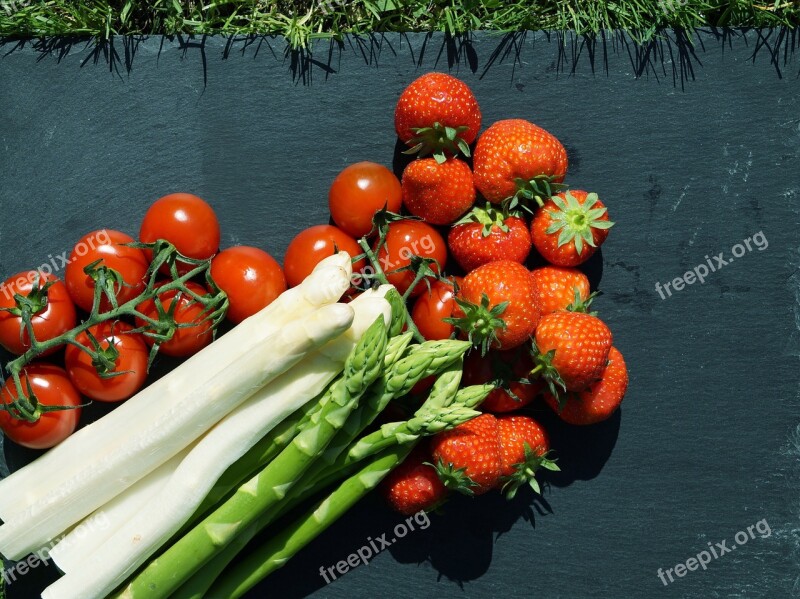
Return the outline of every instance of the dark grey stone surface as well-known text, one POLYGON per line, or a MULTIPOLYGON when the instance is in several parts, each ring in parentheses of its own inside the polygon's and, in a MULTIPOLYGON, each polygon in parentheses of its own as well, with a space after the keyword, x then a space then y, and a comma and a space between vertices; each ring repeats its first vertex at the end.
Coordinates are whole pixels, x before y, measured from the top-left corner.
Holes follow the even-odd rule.
MULTIPOLYGON (((421 35, 351 38, 340 44, 318 43, 312 56, 285 53, 282 40, 174 39, 118 40, 107 48, 62 41, 0 44, 0 273, 8 275, 70 248, 84 231, 105 226, 134 233, 150 201, 170 191, 189 190, 211 201, 221 217, 224 244, 256 244, 280 257, 292 236, 305 226, 327 221, 326 192, 333 177, 345 164, 366 159, 392 164, 394 154, 393 105, 403 86, 430 69, 450 70, 473 86, 488 122, 520 116, 542 125, 563 140, 571 156, 570 183, 598 191, 618 223, 593 270, 604 293, 597 303, 632 371, 630 389, 620 416, 590 431, 571 432, 548 419, 564 472, 551 478, 542 502, 525 493, 510 505, 493 497, 452 502, 427 530, 412 533, 375 559, 326 586, 318 571, 337 562, 402 521, 371 496, 251 596, 384 597, 797 597, 800 454, 791 439, 798 422, 798 298, 800 158, 800 89, 796 31, 721 31, 697 33, 693 47, 676 35, 642 48, 613 33, 595 44, 543 34, 510 36, 478 34, 457 42, 421 35), (772 530, 665 587, 656 574, 706 549, 765 519, 772 530), (662 300, 654 287, 676 277, 761 231, 768 242, 694 284, 662 300)), ((10 597, 33 597, 45 574, 36 572, 10 588, 10 597)), ((6 444, 6 457, 12 469, 28 458, 6 444)))

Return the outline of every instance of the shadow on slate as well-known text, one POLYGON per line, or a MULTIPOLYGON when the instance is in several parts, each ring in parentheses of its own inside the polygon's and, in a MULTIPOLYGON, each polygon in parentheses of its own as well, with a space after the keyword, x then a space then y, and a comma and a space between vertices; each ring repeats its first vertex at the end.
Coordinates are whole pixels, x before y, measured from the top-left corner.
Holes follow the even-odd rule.
MULTIPOLYGON (((636 77, 652 76, 657 80, 664 78, 681 87, 695 79, 695 69, 703 67, 702 54, 710 42, 729 48, 738 41, 747 39, 748 29, 702 28, 689 32, 682 30, 662 30, 650 41, 640 43, 623 32, 602 31, 595 35, 577 35, 567 32, 541 32, 549 43, 555 41, 559 50, 550 67, 554 72, 574 74, 584 60, 593 73, 608 73, 609 52, 627 54, 636 77)), ((310 49, 293 49, 280 37, 251 34, 228 36, 222 58, 254 49, 254 58, 264 49, 275 57, 282 56, 294 82, 311 85, 315 76, 326 78, 337 74, 343 51, 359 53, 367 65, 378 66, 383 51, 396 55, 388 34, 349 35, 343 40, 316 40, 310 49)), ((115 37, 98 43, 77 37, 57 37, 32 40, 0 40, 0 55, 30 47, 43 55, 62 60, 73 48, 90 47, 91 51, 81 65, 106 63, 110 71, 120 76, 132 71, 140 43, 149 38, 137 35, 115 37)), ((413 58, 418 66, 424 64, 427 53, 435 53, 437 68, 452 70, 462 65, 475 74, 480 67, 473 31, 454 36, 437 34, 397 34, 398 44, 410 44, 409 37, 423 36, 423 40, 413 58)), ((782 28, 757 30, 750 60, 754 62, 764 54, 780 79, 800 43, 798 29, 782 28)), ((481 72, 481 78, 495 65, 510 61, 515 65, 522 65, 521 56, 533 32, 488 33, 497 40, 481 72)), ((206 35, 174 35, 162 39, 176 41, 185 55, 195 53, 201 56, 204 86, 207 82, 206 35)))
MULTIPOLYGON (((537 520, 553 513, 545 498, 537 496, 528 488, 522 488, 513 500, 509 501, 494 493, 471 499, 460 495, 454 496, 435 513, 430 515, 430 525, 424 529, 417 527, 401 540, 393 535, 395 527, 403 523, 405 517, 388 510, 380 497, 373 493, 364 499, 283 567, 272 574, 268 580, 256 586, 252 592, 253 597, 266 595, 280 588, 283 599, 300 599, 325 587, 327 583, 318 569, 332 567, 337 578, 343 576, 335 571, 336 563, 382 535, 391 545, 380 553, 383 559, 391 558, 403 564, 429 564, 444 578, 461 586, 484 575, 491 565, 494 543, 521 519, 533 532, 537 520)), ((254 543, 264 542, 269 533, 258 536, 254 543)))

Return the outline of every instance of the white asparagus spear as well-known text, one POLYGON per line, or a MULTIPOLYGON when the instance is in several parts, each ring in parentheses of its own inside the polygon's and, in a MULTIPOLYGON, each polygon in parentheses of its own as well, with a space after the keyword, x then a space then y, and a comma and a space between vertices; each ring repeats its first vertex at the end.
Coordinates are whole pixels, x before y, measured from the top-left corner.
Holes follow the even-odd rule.
MULTIPOLYGON (((7 521, 13 518, 15 512, 23 512, 41 497, 62 485, 86 465, 87 460, 98 459, 105 453, 129 441, 121 432, 127 430, 127 423, 138 420, 144 412, 156 412, 167 407, 165 398, 169 396, 169 379, 164 377, 150 385, 101 419, 79 430, 59 445, 30 464, 0 481, 0 518, 7 521)), ((220 355, 235 354, 239 348, 247 344, 250 329, 261 328, 263 332, 274 332, 291 319, 304 317, 320 307, 337 301, 349 286, 352 269, 349 256, 343 251, 320 262, 311 275, 300 285, 283 293, 271 304, 187 360, 184 365, 201 373, 214 370, 220 355)))
POLYGON ((49 553, 53 561, 63 573, 67 573, 82 566, 83 561, 145 506, 150 499, 164 486, 194 445, 179 453, 131 486, 91 514, 60 540, 49 553))
MULTIPOLYGON (((57 489, 40 498, 22 513, 17 513, 0 527, 0 553, 11 559, 18 559, 38 549, 160 465, 200 436, 259 389, 300 361, 306 354, 343 333, 352 323, 354 310, 345 304, 330 304, 309 315, 284 325, 277 333, 271 333, 272 327, 254 326, 249 319, 238 326, 245 326, 249 334, 239 347, 222 355, 212 367, 199 372, 188 360, 160 379, 166 381, 164 400, 169 405, 155 416, 151 411, 126 423, 120 434, 128 430, 135 431, 128 442, 102 455, 57 489)), ((72 460, 81 460, 84 456, 74 455, 72 460)))
POLYGON ((47 599, 75 599, 102 598, 115 589, 176 532, 192 515, 221 475, 265 434, 281 421, 321 392, 341 372, 345 359, 369 326, 381 315, 388 326, 391 315, 390 305, 383 297, 390 285, 364 294, 350 303, 355 313, 354 323, 347 332, 304 360, 262 389, 209 431, 183 461, 164 487, 131 519, 115 532, 82 563, 80 568, 71 569, 66 575, 47 589, 43 595, 47 599))

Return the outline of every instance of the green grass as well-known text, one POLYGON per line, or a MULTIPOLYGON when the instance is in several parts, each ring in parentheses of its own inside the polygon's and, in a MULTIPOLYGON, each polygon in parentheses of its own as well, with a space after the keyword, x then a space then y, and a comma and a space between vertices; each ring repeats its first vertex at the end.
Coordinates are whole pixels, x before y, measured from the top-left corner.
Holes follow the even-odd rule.
POLYGON ((624 29, 640 40, 650 39, 659 29, 713 26, 755 27, 786 26, 796 27, 800 21, 800 0, 767 2, 739 0, 421 0, 209 0, 198 2, 191 0, 0 0, 0 36, 23 37, 50 35, 87 35, 102 38, 122 34, 275 34, 285 36, 293 48, 303 47, 316 38, 337 38, 347 33, 399 31, 444 31, 451 34, 480 29, 501 31, 555 29, 590 34, 606 29, 624 29))

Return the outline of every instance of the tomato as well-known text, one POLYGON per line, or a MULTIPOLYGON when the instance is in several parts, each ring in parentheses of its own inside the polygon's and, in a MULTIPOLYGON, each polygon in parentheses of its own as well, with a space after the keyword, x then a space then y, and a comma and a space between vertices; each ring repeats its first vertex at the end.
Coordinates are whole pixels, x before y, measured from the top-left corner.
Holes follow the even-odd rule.
MULTIPOLYGON (((54 275, 33 271, 25 271, 12 276, 0 285, 0 308, 16 308, 16 303, 13 295, 17 294, 28 297, 35 305, 32 323, 35 338, 39 341, 46 341, 59 336, 76 326, 77 319, 75 306, 70 298, 66 285, 54 275), (54 283, 47 289, 46 294, 40 293, 45 281, 54 283), (35 291, 33 281, 38 282, 35 291)), ((0 344, 12 353, 19 355, 30 349, 29 333, 21 328, 21 318, 6 311, 0 311, 0 344)), ((40 354, 44 356, 56 352, 61 347, 56 347, 40 354)))
MULTIPOLYGON (((89 328, 89 332, 100 345, 101 350, 108 350, 112 345, 118 354, 114 362, 114 368, 108 373, 123 373, 105 378, 101 377, 92 363, 92 359, 87 353, 72 345, 67 346, 65 353, 65 363, 67 372, 74 386, 84 395, 95 400, 107 402, 117 402, 129 398, 141 388, 146 380, 149 350, 140 333, 130 333, 133 327, 125 323, 107 321, 89 328)), ((84 332, 77 336, 76 341, 91 349, 95 349, 88 335, 84 332)))
POLYGON ((498 388, 492 390, 479 407, 483 411, 501 413, 514 411, 532 402, 543 389, 543 384, 539 379, 528 383, 519 382, 528 376, 533 364, 529 353, 520 348, 506 351, 490 351, 483 357, 478 350, 471 351, 465 359, 462 383, 466 386, 483 384, 491 382, 499 382, 498 388))
POLYGON ((230 321, 238 323, 261 310, 277 298, 287 287, 286 280, 280 265, 270 254, 258 248, 245 246, 237 246, 222 251, 211 260, 211 275, 214 281, 228 296, 229 306, 227 316, 230 321))
POLYGON ((443 319, 453 317, 457 305, 455 299, 455 290, 453 286, 443 281, 433 281, 430 287, 430 292, 422 283, 423 291, 414 304, 411 314, 413 320, 418 329, 425 339, 432 340, 449 339, 455 330, 453 325, 446 323, 443 319))
POLYGON ((333 219, 337 226, 350 235, 357 238, 367 235, 372 228, 372 220, 376 212, 386 207, 390 211, 396 213, 400 212, 402 195, 400 182, 390 170, 382 165, 371 162, 359 162, 346 167, 335 179, 329 191, 329 208, 333 219))
MULTIPOLYGON (((439 266, 431 265, 434 272, 440 272, 445 267, 447 259, 447 253, 445 241, 436 229, 421 221, 409 220, 403 220, 390 223, 384 246, 378 252, 379 262, 389 282, 395 286, 402 295, 413 283, 415 276, 412 271, 396 271, 409 265, 413 255, 435 259, 439 266)), ((412 292, 412 296, 418 296, 427 288, 423 281, 419 283, 412 292)))
MULTIPOLYGON (((182 255, 195 259, 208 259, 217 252, 220 242, 220 226, 214 210, 199 197, 186 193, 176 193, 162 197, 152 204, 146 213, 140 229, 139 239, 143 242, 150 243, 162 238, 172 243, 182 255)), ((190 265, 178 262, 179 273, 185 273, 192 269, 190 265)))
MULTIPOLYGON (((337 227, 329 225, 316 225, 302 231, 289 243, 284 260, 284 269, 287 282, 290 288, 300 284, 313 270, 318 263, 325 258, 334 254, 336 250, 345 251, 353 257, 363 253, 357 242, 337 227)), ((362 260, 353 265, 353 271, 358 272, 365 266, 365 262, 362 260)))
MULTIPOLYGON (((45 412, 35 423, 13 417, 6 411, 0 411, 0 428, 6 436, 21 446, 33 449, 48 449, 58 444, 74 432, 77 427, 81 412, 80 408, 45 412)), ((29 383, 39 404, 50 406, 57 405, 70 406, 81 406, 81 398, 64 370, 54 365, 45 363, 33 363, 24 368, 20 378, 23 390, 27 395, 29 383)), ((10 376, 0 392, 3 403, 11 403, 18 397, 13 380, 10 376)))
MULTIPOLYGON (((115 287, 118 304, 123 304, 139 295, 145 286, 145 277, 149 263, 147 255, 141 250, 123 245, 134 241, 133 238, 119 231, 104 229, 89 233, 81 238, 73 249, 66 267, 65 283, 74 303, 88 313, 92 309, 95 281, 83 271, 86 266, 98 260, 102 260, 102 264, 118 272, 122 277, 125 285, 115 287)), ((101 310, 105 311, 111 308, 107 296, 102 296, 101 310)))
MULTIPOLYGON (((165 312, 169 312, 174 301, 175 305, 173 316, 177 324, 191 325, 182 327, 176 329, 171 339, 159 345, 159 352, 169 356, 180 357, 192 355, 210 343, 213 339, 212 324, 210 320, 205 320, 207 314, 203 305, 187 294, 173 290, 159 295, 157 299, 150 299, 137 306, 137 310, 149 317, 155 319, 159 318, 155 301, 159 302, 165 312)), ((198 284, 189 281, 185 287, 199 296, 207 295, 207 290, 198 284)), ((146 321, 136 318, 137 328, 146 326, 146 321)), ((151 337, 144 334, 144 339, 151 345, 156 341, 151 337)))

